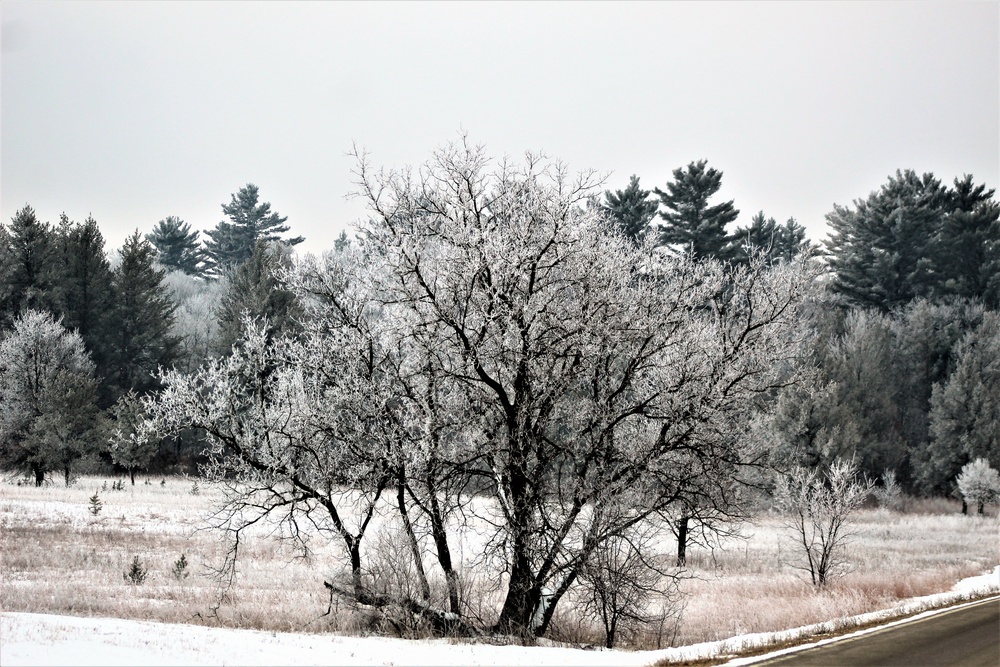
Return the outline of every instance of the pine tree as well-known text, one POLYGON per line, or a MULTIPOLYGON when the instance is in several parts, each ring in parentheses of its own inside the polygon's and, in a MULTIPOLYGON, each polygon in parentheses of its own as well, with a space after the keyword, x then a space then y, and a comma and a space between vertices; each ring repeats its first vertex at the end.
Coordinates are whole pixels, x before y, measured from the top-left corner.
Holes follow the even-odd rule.
POLYGON ((0 330, 4 329, 12 319, 13 303, 13 290, 12 279, 15 267, 12 243, 12 238, 5 225, 0 224, 0 330))
POLYGON ((153 245, 157 254, 157 261, 168 270, 178 270, 190 275, 198 276, 203 275, 203 269, 204 251, 200 248, 199 231, 191 231, 189 224, 175 216, 169 216, 159 221, 150 234, 146 234, 146 239, 153 245))
POLYGON ((763 252, 771 263, 782 261, 789 262, 801 253, 811 256, 816 255, 816 250, 806 239, 806 230, 791 217, 784 225, 779 225, 774 218, 766 218, 763 211, 759 211, 752 219, 749 227, 738 227, 733 235, 734 257, 739 263, 747 263, 752 252, 763 252))
POLYGON ((658 210, 658 202, 649 199, 651 191, 641 189, 639 185, 639 177, 632 175, 628 186, 623 190, 618 190, 613 193, 609 190, 605 192, 605 200, 601 207, 615 223, 618 229, 627 237, 637 244, 641 242, 658 210))
POLYGON ((8 239, 8 257, 10 262, 5 279, 3 308, 1 326, 8 327, 22 311, 30 308, 48 310, 51 306, 50 281, 50 257, 52 241, 52 231, 49 225, 38 220, 34 210, 27 205, 17 211, 10 224, 8 239))
POLYGON ((285 223, 287 216, 281 216, 276 212, 271 211, 271 204, 267 202, 259 203, 258 187, 251 183, 232 195, 231 203, 222 205, 222 210, 229 218, 231 222, 220 221, 215 229, 205 232, 210 239, 205 244, 205 252, 213 268, 217 272, 232 270, 249 259, 257 242, 279 240, 289 245, 295 245, 305 240, 301 236, 290 239, 281 239, 279 235, 288 231, 289 227, 285 223))
POLYGON ((736 219, 739 213, 731 201, 711 206, 707 202, 721 187, 722 172, 707 167, 707 160, 690 163, 685 169, 676 169, 673 173, 674 180, 667 184, 667 192, 657 188, 653 189, 667 210, 659 213, 664 221, 659 231, 662 244, 675 246, 679 251, 689 253, 696 258, 730 259, 735 252, 725 227, 736 219))
POLYGON ((931 173, 921 177, 911 170, 897 172, 879 191, 871 193, 866 200, 855 200, 853 209, 836 205, 827 218, 833 231, 827 245, 829 265, 836 275, 832 287, 855 305, 877 308, 883 312, 888 312, 921 296, 931 297, 938 293, 942 279, 939 273, 940 263, 935 260, 940 236, 940 224, 949 207, 949 193, 931 173))
POLYGON ((97 368, 97 377, 104 377, 109 373, 108 330, 108 314, 111 309, 112 272, 105 253, 104 240, 95 220, 90 216, 82 223, 71 223, 64 212, 54 234, 50 272, 55 312, 61 316, 64 327, 79 332, 97 368))
POLYGON ((995 190, 986 190, 985 185, 975 185, 972 175, 967 175, 962 179, 955 178, 954 186, 950 191, 950 210, 942 216, 938 239, 939 247, 934 255, 937 273, 942 277, 942 284, 938 291, 943 294, 984 301, 989 307, 996 308, 1000 306, 999 293, 991 288, 991 281, 996 282, 1000 269, 1000 206, 993 198, 995 190))
POLYGON ((164 282, 164 272, 155 267, 155 250, 136 230, 125 242, 121 251, 121 262, 114 272, 114 288, 115 306, 113 314, 112 341, 113 366, 109 383, 114 401, 130 389, 141 395, 156 387, 154 374, 160 366, 169 367, 176 357, 178 341, 172 333, 175 306, 170 299, 164 282))

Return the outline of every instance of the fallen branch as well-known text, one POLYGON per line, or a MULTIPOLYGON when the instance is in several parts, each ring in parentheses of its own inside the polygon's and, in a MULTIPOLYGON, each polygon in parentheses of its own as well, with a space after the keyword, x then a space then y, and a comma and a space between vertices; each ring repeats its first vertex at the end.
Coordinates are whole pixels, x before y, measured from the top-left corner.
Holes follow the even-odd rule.
POLYGON ((421 619, 429 623, 438 636, 456 636, 477 637, 482 636, 483 632, 457 614, 432 607, 422 602, 409 597, 399 597, 362 590, 358 593, 354 590, 341 587, 324 580, 324 587, 331 591, 331 607, 334 594, 350 599, 359 604, 382 610, 389 608, 397 609, 411 614, 414 618, 421 619))

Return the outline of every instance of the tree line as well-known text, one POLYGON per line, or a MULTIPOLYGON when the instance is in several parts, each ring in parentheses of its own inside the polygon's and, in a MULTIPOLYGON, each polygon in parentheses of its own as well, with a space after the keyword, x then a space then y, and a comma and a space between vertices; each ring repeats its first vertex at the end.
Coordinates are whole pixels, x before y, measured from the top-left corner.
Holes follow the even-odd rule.
POLYGON ((169 215, 144 236, 136 229, 115 252, 109 253, 94 217, 76 223, 63 214, 55 226, 40 220, 29 204, 17 211, 8 225, 0 226, 0 326, 4 346, 0 361, 3 387, 0 391, 0 460, 5 468, 24 471, 41 484, 48 472, 60 470, 68 484, 75 461, 100 455, 106 463, 130 469, 176 464, 178 447, 199 442, 192 434, 162 445, 145 457, 114 460, 107 448, 107 438, 138 400, 162 388, 156 374, 167 367, 193 369, 211 358, 226 353, 238 336, 243 312, 274 317, 283 307, 275 279, 278 266, 289 261, 288 248, 303 238, 280 238, 289 228, 267 202, 260 202, 257 187, 249 183, 221 207, 229 221, 220 222, 204 242, 179 218, 169 215))
POLYGON ((469 629, 455 549, 470 515, 492 528, 479 568, 505 574, 503 595, 492 622, 496 631, 543 635, 560 600, 582 586, 600 600, 613 572, 600 563, 633 562, 633 575, 612 588, 647 587, 662 568, 641 545, 664 527, 678 534, 678 564, 693 533, 711 534, 749 511, 748 490, 769 486, 768 470, 794 464, 821 471, 850 458, 869 479, 897 480, 911 493, 950 494, 963 467, 979 459, 1000 468, 1000 283, 1000 211, 993 192, 966 176, 947 188, 932 176, 899 171, 880 189, 828 215, 833 234, 822 247, 812 244, 794 218, 781 225, 760 211, 742 228, 734 202, 715 202, 723 174, 699 160, 675 171, 664 189, 644 190, 634 175, 624 190, 604 191, 593 172, 575 176, 538 157, 494 167, 483 149, 462 141, 439 150, 418 175, 375 170, 358 154, 357 185, 371 215, 321 257, 294 257, 286 223, 248 185, 222 207, 227 217, 204 242, 176 217, 162 220, 146 238, 132 234, 112 268, 94 221, 44 226, 26 206, 3 231, 4 272, 0 442, 6 468, 32 474, 37 484, 53 469, 68 475, 89 440, 123 470, 149 469, 164 449, 186 439, 201 454, 201 473, 227 489, 217 524, 233 538, 226 564, 233 574, 242 532, 266 516, 282 524, 282 534, 308 551, 310 525, 341 544, 349 562, 344 579, 327 582, 331 590, 366 604, 400 606, 440 627, 469 629), (389 501, 413 556, 418 586, 405 595, 373 576, 365 540, 371 518, 389 501), (421 555, 425 538, 444 589, 435 601, 421 555))

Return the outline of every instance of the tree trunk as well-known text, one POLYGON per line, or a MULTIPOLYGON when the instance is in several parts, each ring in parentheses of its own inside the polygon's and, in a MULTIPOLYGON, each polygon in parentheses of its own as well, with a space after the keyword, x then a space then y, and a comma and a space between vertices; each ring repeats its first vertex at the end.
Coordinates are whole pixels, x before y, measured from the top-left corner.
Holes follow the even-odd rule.
POLYGON ((405 489, 403 481, 403 472, 400 471, 397 487, 397 504, 408 540, 420 587, 422 599, 426 601, 430 598, 431 591, 423 565, 419 545, 408 514, 405 499, 405 489))
POLYGON ((540 589, 536 584, 529 564, 524 536, 519 534, 513 538, 513 560, 507 595, 496 625, 496 631, 505 634, 528 636, 532 635, 531 622, 540 599, 540 589))
POLYGON ((45 471, 41 467, 37 465, 32 465, 32 471, 34 475, 35 487, 41 487, 44 483, 45 471))
POLYGON ((964 516, 968 514, 968 506, 967 502, 964 498, 962 501, 962 508, 961 512, 964 516))
POLYGON ((976 512, 980 515, 984 515, 984 503, 979 501, 978 506, 978 512, 976 512))
POLYGON ((64 464, 64 482, 66 487, 69 487, 71 482, 71 468, 69 464, 64 464))
POLYGON ((678 539, 677 554, 677 567, 686 567, 686 548, 690 517, 685 513, 679 518, 677 526, 677 535, 678 539))
POLYGON ((131 485, 134 486, 135 484, 135 468, 130 468, 129 471, 131 481, 131 485))
POLYGON ((554 610, 564 594, 576 580, 578 576, 578 572, 574 569, 569 572, 557 588, 548 599, 547 604, 543 612, 541 622, 539 626, 535 628, 535 632, 536 636, 544 636, 554 614, 554 610))
POLYGON ((349 543, 349 550, 351 565, 352 583, 355 599, 360 600, 364 599, 365 595, 361 574, 360 540, 352 539, 349 543))
POLYGON ((616 636, 617 624, 617 617, 613 615, 609 626, 606 630, 606 638, 605 647, 611 650, 614 646, 616 636))
POLYGON ((450 611, 461 616, 458 580, 458 576, 453 567, 446 531, 433 486, 429 486, 430 492, 430 515, 432 535, 436 549, 439 563, 445 575, 448 591, 450 611))

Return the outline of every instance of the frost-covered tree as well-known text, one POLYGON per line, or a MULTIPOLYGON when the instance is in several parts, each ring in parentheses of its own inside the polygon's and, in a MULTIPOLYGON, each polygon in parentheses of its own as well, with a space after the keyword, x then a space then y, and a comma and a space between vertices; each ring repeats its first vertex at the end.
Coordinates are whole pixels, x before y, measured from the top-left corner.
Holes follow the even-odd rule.
POLYGON ((640 247, 605 235, 600 218, 582 205, 597 184, 591 173, 573 177, 561 166, 530 157, 524 165, 502 163, 490 171, 485 150, 463 143, 440 150, 415 179, 404 172, 375 173, 361 160, 358 185, 374 215, 361 231, 367 256, 385 258, 373 288, 392 307, 399 334, 436 352, 429 362, 461 391, 467 414, 477 414, 478 468, 500 514, 497 537, 509 576, 497 626, 502 631, 543 633, 556 606, 594 549, 625 528, 683 500, 726 506, 726 486, 753 457, 732 428, 750 408, 751 398, 777 381, 776 363, 794 349, 787 341, 796 306, 812 277, 798 264, 767 272, 760 263, 730 275, 720 263, 694 261, 690 254, 669 260, 649 242, 640 247), (531 623, 545 586, 554 591, 539 625, 531 623))
POLYGON ((176 305, 174 324, 170 334, 179 340, 176 367, 182 371, 191 372, 202 365, 215 355, 219 331, 218 310, 223 296, 228 289, 229 283, 227 278, 216 280, 204 280, 179 271, 166 272, 163 283, 169 293, 171 301, 176 305))
POLYGON ((779 476, 775 491, 776 506, 783 512, 792 531, 797 552, 803 557, 805 563, 801 567, 809 572, 812 584, 818 587, 825 586, 838 567, 844 563, 846 543, 851 534, 850 527, 850 516, 861 507, 875 487, 872 481, 858 478, 858 469, 853 460, 838 459, 831 464, 824 474, 816 470, 795 467, 788 475, 779 476))
POLYGON ((983 458, 978 458, 963 467, 956 481, 959 490, 965 502, 976 504, 978 508, 978 514, 984 514, 984 504, 996 501, 1000 496, 1000 472, 990 466, 988 461, 983 458))
POLYGON ((289 245, 295 245, 305 240, 301 236, 290 239, 283 239, 279 236, 290 229, 285 223, 288 216, 282 216, 271 210, 271 203, 259 201, 259 190, 256 185, 249 183, 231 196, 230 204, 222 204, 222 211, 229 218, 229 222, 222 221, 212 230, 206 231, 205 254, 212 270, 217 273, 232 270, 249 259, 259 241, 269 242, 279 240, 289 245))
POLYGON ((28 310, 14 322, 14 327, 0 340, 0 461, 5 469, 19 471, 32 476, 36 485, 42 485, 49 470, 63 470, 68 484, 73 462, 95 447, 99 428, 93 365, 78 334, 67 330, 47 312, 28 310))
POLYGON ((157 454, 159 441, 156 433, 145 428, 140 397, 134 391, 129 391, 118 399, 112 410, 113 421, 110 425, 109 451, 113 462, 128 471, 132 485, 135 485, 135 475, 137 471, 147 469, 157 454))
POLYGON ((678 251, 691 254, 694 258, 730 259, 735 251, 725 227, 735 221, 739 213, 731 201, 709 206, 709 200, 721 189, 722 172, 708 167, 706 159, 690 163, 687 167, 674 170, 672 180, 665 191, 653 188, 666 210, 661 212, 660 240, 662 244, 675 247, 678 251))
POLYGON ((288 278, 308 312, 301 334, 269 340, 263 325, 251 323, 230 358, 214 362, 191 377, 167 373, 161 398, 147 400, 148 411, 161 433, 194 426, 209 433, 213 463, 207 472, 230 490, 221 525, 233 536, 269 514, 294 536, 308 523, 344 547, 350 583, 329 586, 367 604, 393 604, 444 624, 465 622, 431 613, 427 600, 380 591, 366 573, 362 548, 378 498, 395 490, 401 526, 416 519, 429 528, 432 551, 447 581, 458 516, 478 515, 493 529, 478 567, 505 586, 496 631, 544 634, 560 601, 601 546, 683 503, 739 515, 732 490, 766 459, 766 453, 746 444, 741 427, 756 399, 788 380, 798 353, 793 334, 798 305, 815 277, 801 262, 770 268, 762 261, 732 271, 717 262, 667 257, 649 239, 641 246, 608 231, 604 217, 584 204, 600 184, 590 173, 572 177, 561 165, 530 157, 522 164, 491 164, 483 149, 463 142, 439 150, 419 172, 375 172, 359 155, 358 187, 372 214, 357 236, 357 248, 299 263, 288 278))

